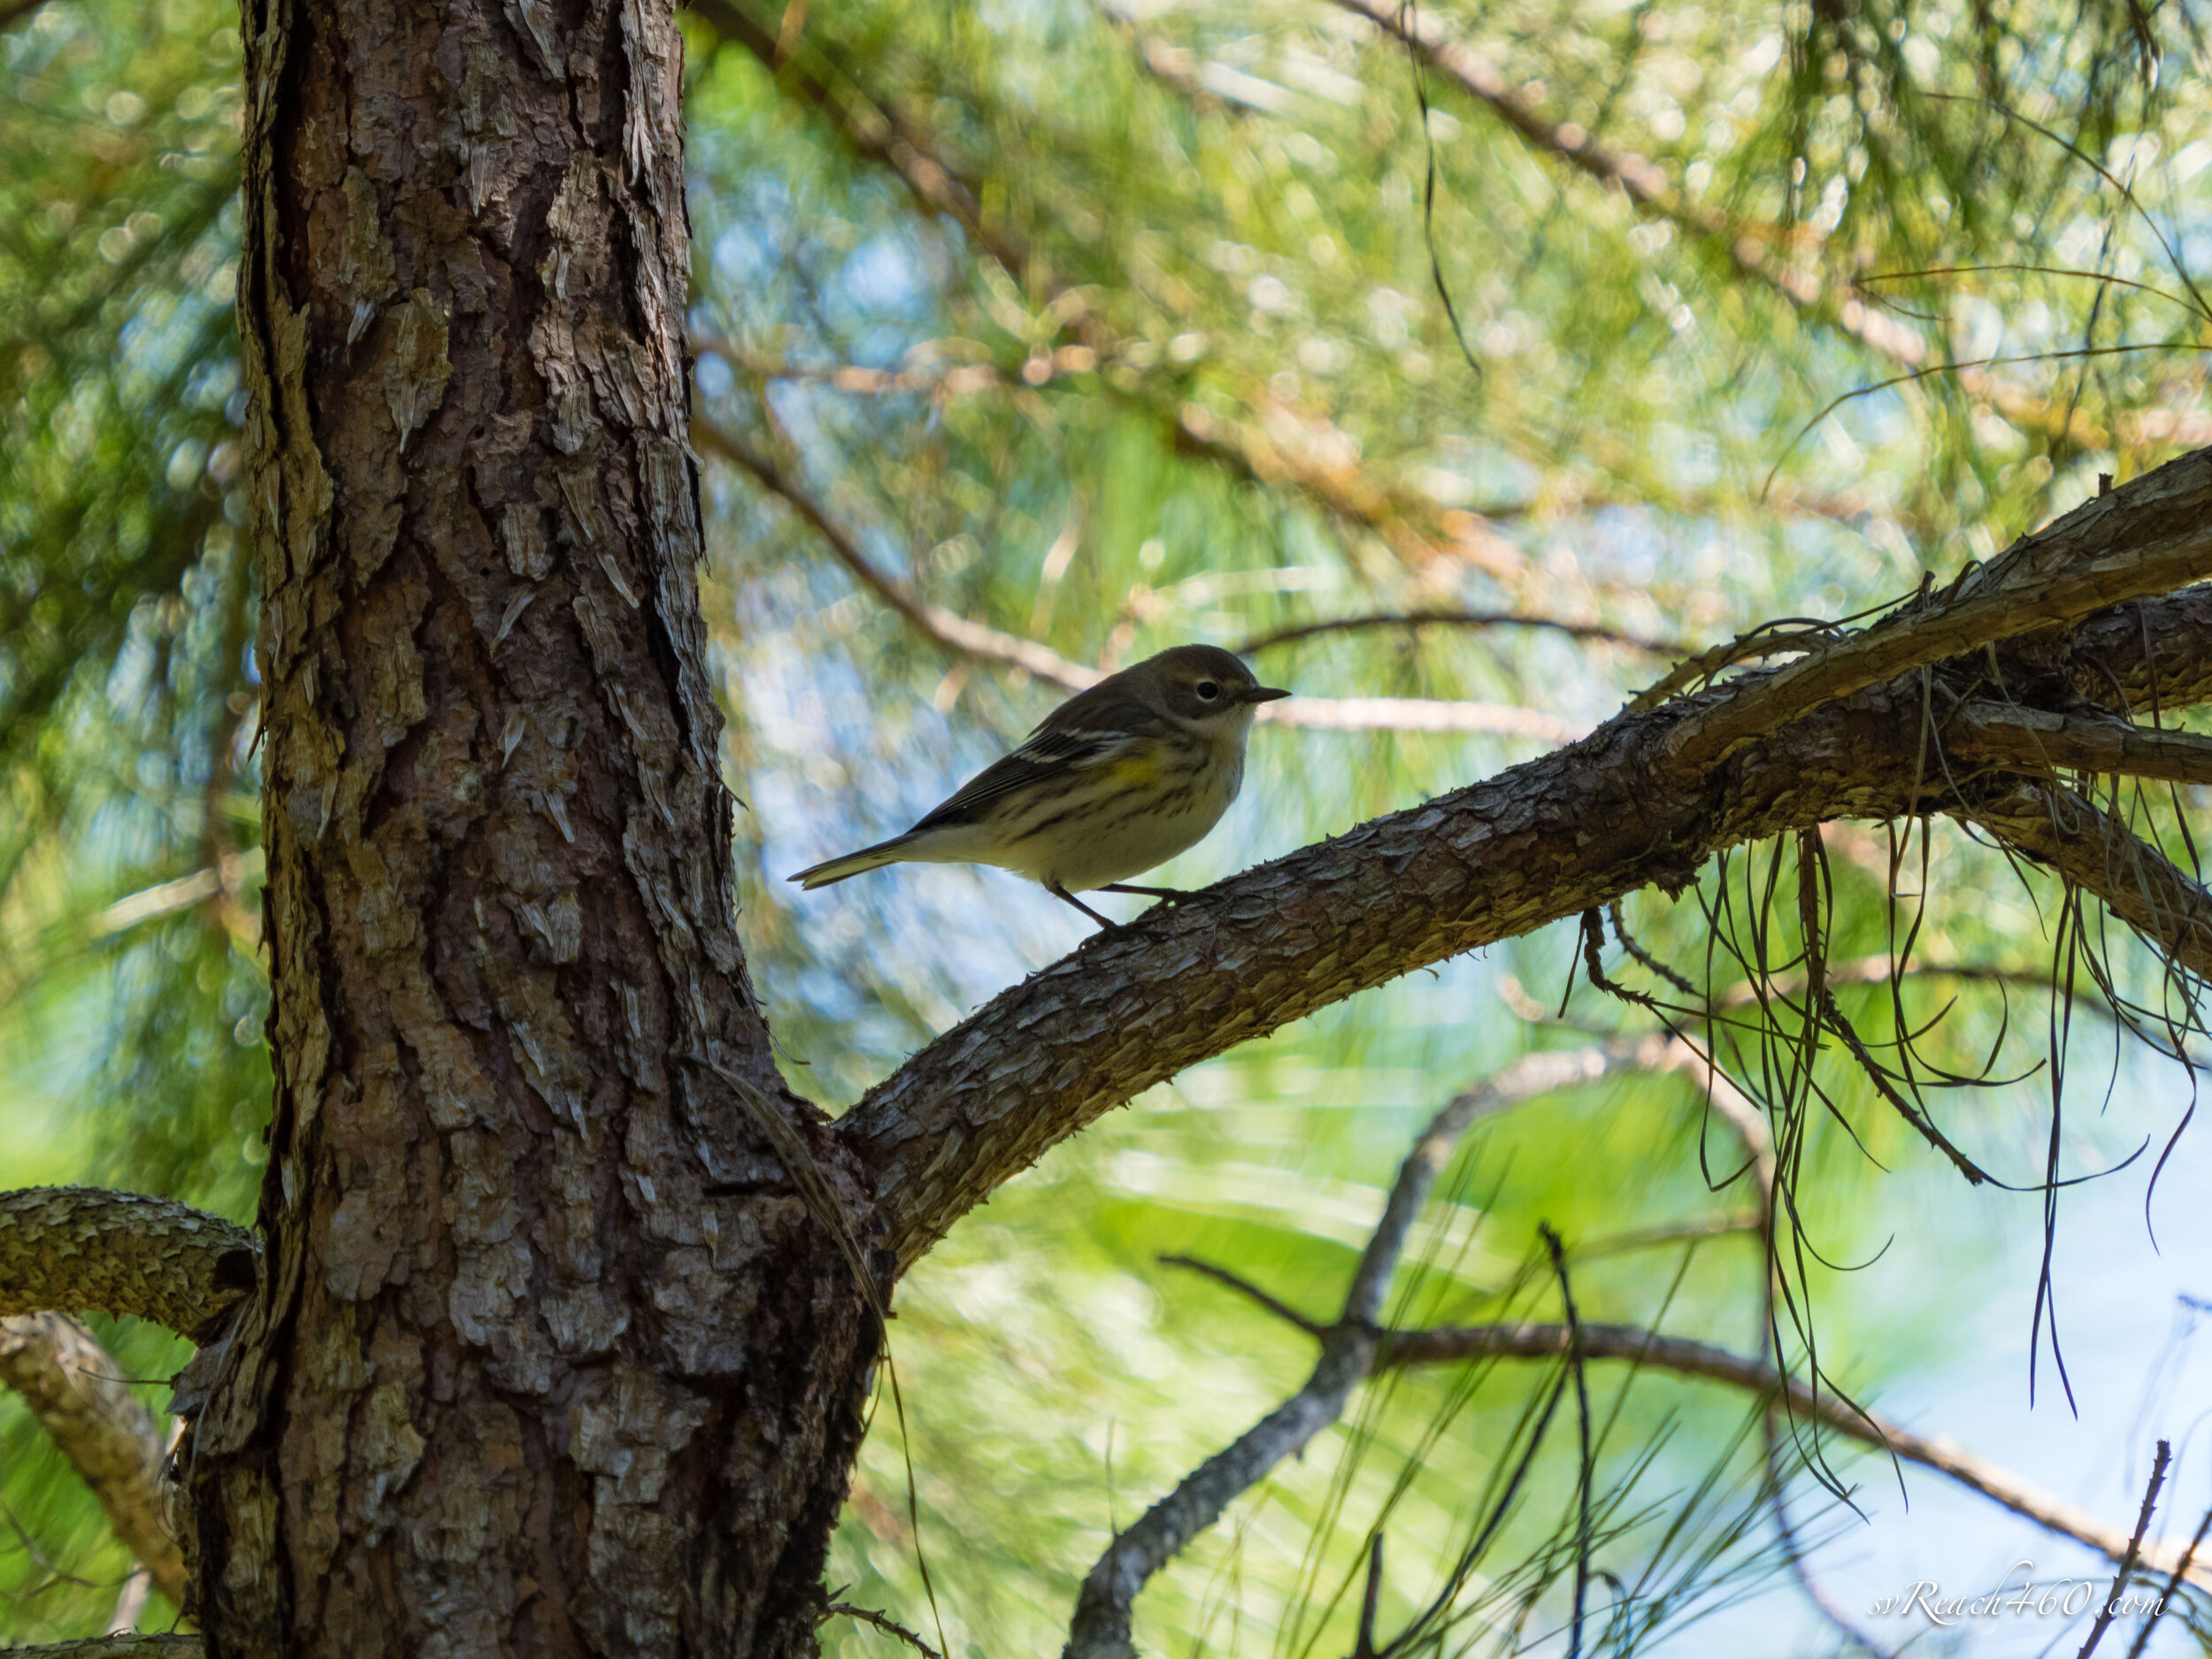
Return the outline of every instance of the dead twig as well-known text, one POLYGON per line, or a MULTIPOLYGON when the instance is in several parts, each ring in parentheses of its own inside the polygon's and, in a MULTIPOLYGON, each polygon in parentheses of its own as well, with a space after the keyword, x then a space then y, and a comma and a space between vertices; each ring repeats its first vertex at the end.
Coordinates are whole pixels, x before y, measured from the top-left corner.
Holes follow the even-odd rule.
POLYGON ((2077 1659, 2091 1659, 2115 1617, 2119 1599, 2139 1558, 2142 1545, 2171 1460, 2170 1444, 2162 1438, 2157 1441, 2154 1464, 2132 1534, 2115 1576, 2112 1590, 2105 1600, 2077 1659))

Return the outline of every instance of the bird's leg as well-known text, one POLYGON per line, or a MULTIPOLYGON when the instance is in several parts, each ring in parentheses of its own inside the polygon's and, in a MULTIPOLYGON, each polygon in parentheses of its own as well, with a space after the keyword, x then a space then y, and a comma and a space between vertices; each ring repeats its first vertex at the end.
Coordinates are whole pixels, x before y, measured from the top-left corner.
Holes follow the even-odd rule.
POLYGON ((1118 933, 1123 931, 1124 925, 1114 921, 1084 903, 1060 884, 1048 884, 1047 890, 1099 924, 1103 934, 1118 933))
POLYGON ((1194 898, 1197 895, 1183 890, 1164 887, 1117 883, 1109 883, 1096 890, 1136 895, 1148 896, 1171 903, 1194 898))

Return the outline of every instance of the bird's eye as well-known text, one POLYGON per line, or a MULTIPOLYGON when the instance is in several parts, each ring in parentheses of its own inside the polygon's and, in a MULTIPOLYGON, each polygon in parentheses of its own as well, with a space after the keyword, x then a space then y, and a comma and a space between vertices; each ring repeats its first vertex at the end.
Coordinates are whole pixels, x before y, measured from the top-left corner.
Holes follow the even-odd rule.
POLYGON ((1210 680, 1198 682, 1194 688, 1196 695, 1202 701, 1213 701, 1219 695, 1220 688, 1217 682, 1210 680))

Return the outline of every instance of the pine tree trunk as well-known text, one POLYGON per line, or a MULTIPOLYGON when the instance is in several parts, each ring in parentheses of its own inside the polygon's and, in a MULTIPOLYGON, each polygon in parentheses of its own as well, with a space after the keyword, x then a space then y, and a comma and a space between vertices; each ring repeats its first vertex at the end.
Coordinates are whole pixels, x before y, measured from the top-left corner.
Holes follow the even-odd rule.
POLYGON ((855 1448, 876 1333, 851 1273, 745 1114, 784 1113, 856 1214, 865 1203, 856 1168, 779 1082, 734 927, 730 825, 695 574, 702 541, 682 334, 688 253, 680 115, 681 42, 664 0, 246 1, 245 245, 240 291, 264 595, 260 630, 275 1099, 262 1209, 270 1271, 231 1340, 185 1458, 199 1540, 197 1612, 217 1655, 780 1655, 811 1652, 823 1556, 855 1448))

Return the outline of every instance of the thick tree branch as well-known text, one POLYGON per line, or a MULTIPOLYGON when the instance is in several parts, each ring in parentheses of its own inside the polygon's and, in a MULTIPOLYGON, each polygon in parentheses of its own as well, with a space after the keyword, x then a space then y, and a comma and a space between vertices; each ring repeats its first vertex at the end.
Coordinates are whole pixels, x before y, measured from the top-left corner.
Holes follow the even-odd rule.
MULTIPOLYGON (((2152 602, 2118 607, 2089 618, 2065 638, 2063 665, 2074 672, 2079 694, 2137 719, 2160 710, 2212 700, 2212 657, 2202 642, 2212 634, 2212 583, 2188 588, 2152 602)), ((2016 649, 2023 664, 2040 657, 2033 639, 2024 639, 2000 649, 2001 657, 2010 657, 2016 649)))
POLYGON ((121 1378, 119 1366, 92 1333, 75 1320, 56 1313, 0 1317, 0 1382, 15 1389, 96 1498, 119 1536, 174 1605, 185 1603, 187 1578, 182 1554, 164 1521, 165 1506, 157 1485, 165 1448, 153 1419, 121 1378))
POLYGON ((2212 979, 2212 894, 2115 818, 2070 790, 2024 784, 2000 798, 1978 802, 1967 816, 2016 850, 2053 868, 2101 901, 2165 956, 2202 979, 2212 979))
POLYGON ((1095 1116, 1190 1064, 1409 970, 1577 913, 1644 885, 1684 886, 1714 850, 1836 817, 1896 817, 1927 798, 1912 795, 1916 704, 1867 695, 1750 749, 1709 777, 1681 781, 1660 770, 1668 711, 1623 717, 1580 744, 1248 872, 1033 976, 918 1053, 850 1113, 843 1127, 873 1162, 891 1248, 909 1264, 968 1207, 1095 1116))
POLYGON ((1945 751, 1955 759, 2037 774, 2060 770, 2154 779, 2195 785, 2212 785, 2212 738, 2191 733, 2146 728, 2121 719, 2075 716, 1981 700, 1961 705, 1944 733, 1945 751))
POLYGON ((200 1636, 174 1633, 120 1633, 71 1641, 7 1648, 11 1659, 205 1659, 205 1644, 200 1636))
MULTIPOLYGON (((2127 1549, 2128 1533, 1966 1452, 1947 1439, 1918 1435, 1878 1416, 1864 1419, 1829 1391, 1817 1391, 1796 1377, 1786 1378, 1770 1364, 1709 1344, 1661 1335, 1638 1326, 1585 1324, 1581 1326, 1586 1358, 1627 1361, 1652 1369, 1717 1382, 1778 1400, 1786 1381, 1793 1410, 1855 1440, 1942 1473, 2013 1511, 2117 1560, 2127 1549)), ((1462 1326, 1390 1334, 1377 1363, 1378 1368, 1506 1358, 1557 1359, 1565 1354, 1570 1333, 1563 1324, 1462 1326)), ((2150 1563, 2162 1571, 2177 1563, 2182 1544, 2175 1540, 2150 1563)), ((2212 1587, 2212 1571, 2193 1568, 2192 1579, 2212 1587)))
POLYGON ((246 1229, 173 1201, 93 1188, 49 1187, 0 1193, 0 1315, 59 1310, 95 1310, 146 1318, 185 1335, 196 1335, 253 1286, 259 1247, 246 1229))
MULTIPOLYGON (((1904 629, 1878 624, 1887 653, 1841 645, 1815 659, 1816 672, 1760 671, 1655 710, 1625 712, 1578 744, 1240 875, 1034 976, 922 1050, 864 1099, 841 1125, 874 1168, 889 1248, 908 1265, 968 1207, 1099 1114, 1189 1065, 1401 973, 1612 901, 1640 886, 1685 887, 1711 853, 1758 837, 1829 821, 1962 807, 1921 742, 1928 693, 1918 671, 1815 708, 1818 693, 1855 684, 1878 662, 1917 669, 1932 638, 1980 648, 2048 622, 2053 592, 2079 582, 2058 564, 2069 554, 2117 570, 2132 562, 2117 526, 2128 522, 2155 546, 2171 544, 2177 475, 2212 502, 2212 456, 2200 454, 2131 483, 1995 563, 2020 579, 1985 595, 1986 580, 1958 584, 1959 599, 1914 611, 1904 629), (1686 765, 1675 734, 1683 728, 1747 734, 1732 752, 1686 765), (1948 628, 1923 619, 1969 607, 1972 626, 1948 628)), ((2156 657, 2167 705, 2183 684, 2206 685, 2212 636, 2170 634, 2168 606, 2193 616, 2195 595, 2093 617, 2074 641, 2095 641, 2101 675, 2124 689, 2141 682, 2146 647, 2156 657)), ((2193 965, 2204 959, 2200 934, 2154 925, 2191 908, 2124 892, 2100 878, 2116 910, 2193 965)), ((1955 672, 1971 678, 2010 660, 2008 684, 2033 678, 2029 657, 1978 650, 1955 672)), ((2041 633, 2017 648, 2041 663, 2059 649, 2041 633)), ((2212 557, 2212 532, 2194 525, 2185 533, 2212 557)))
MULTIPOLYGON (((693 435, 696 447, 743 470, 784 502, 818 534, 841 565, 923 635, 956 655, 1014 666, 1070 692, 1085 689, 1105 677, 1097 670, 1063 657, 1038 642, 1006 634, 922 601, 900 580, 877 566, 804 490, 740 440, 704 419, 694 421, 693 435)), ((1540 710, 1482 702, 1402 698, 1331 698, 1303 696, 1260 707, 1256 718, 1263 722, 1309 729, 1492 733, 1561 743, 1582 735, 1582 726, 1540 710)))

